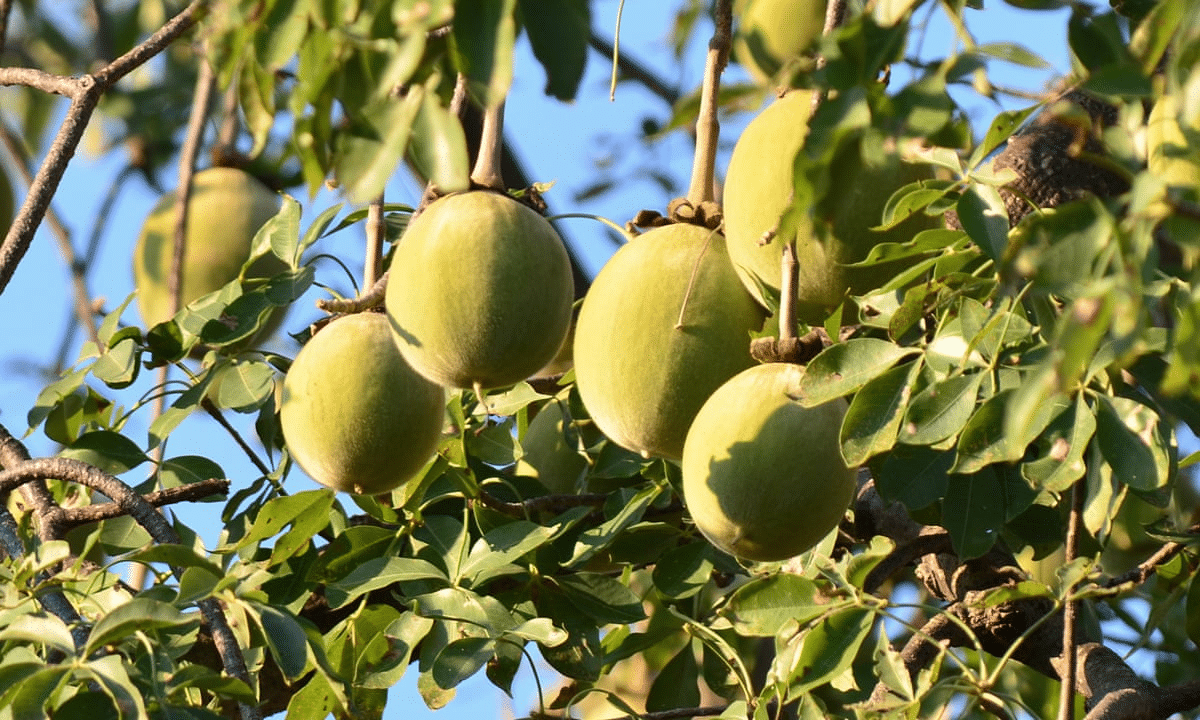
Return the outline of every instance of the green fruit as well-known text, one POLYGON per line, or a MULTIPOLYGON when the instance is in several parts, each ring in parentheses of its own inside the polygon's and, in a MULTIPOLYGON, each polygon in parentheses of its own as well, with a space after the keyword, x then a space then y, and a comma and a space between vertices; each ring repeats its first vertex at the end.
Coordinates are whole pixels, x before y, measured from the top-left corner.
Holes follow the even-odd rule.
MULTIPOLYGON (((250 254, 254 237, 260 227, 279 211, 280 197, 248 173, 236 169, 217 167, 200 171, 194 175, 190 198, 180 289, 180 307, 221 288, 236 278, 250 254)), ((162 197, 146 219, 136 246, 134 258, 134 277, 140 311, 147 326, 156 325, 172 318, 169 278, 172 269, 175 219, 175 195, 162 197)), ((283 262, 271 254, 257 261, 248 274, 250 278, 269 277, 285 268, 283 262)))
MULTIPOLYGON (((865 259, 872 248, 881 242, 906 242, 921 230, 939 227, 940 219, 919 214, 883 233, 868 229, 879 224, 886 204, 892 193, 907 183, 934 177, 930 166, 905 162, 893 153, 869 163, 860 157, 857 145, 851 144, 832 160, 832 191, 812 215, 831 223, 831 240, 820 243, 812 227, 802 227, 795 239, 798 265, 798 317, 805 322, 818 323, 849 294, 861 293, 879 286, 907 265, 903 261, 862 270, 845 266, 865 259)), ((747 289, 762 303, 767 303, 760 285, 777 295, 780 287, 782 247, 790 238, 778 236, 763 245, 764 234, 776 228, 791 200, 794 157, 804 143, 811 106, 810 93, 795 90, 776 100, 749 124, 737 142, 729 164, 723 198, 725 227, 730 255, 747 289)))
POLYGON ((734 9, 737 25, 732 44, 733 57, 760 83, 769 83, 788 61, 810 48, 822 33, 825 15, 825 0, 735 0, 734 9))
POLYGON ((587 460, 574 445, 568 442, 568 434, 574 435, 571 425, 572 420, 564 402, 553 400, 542 407, 529 425, 520 443, 524 454, 517 464, 517 474, 537 478, 552 494, 572 494, 576 492, 579 479, 586 471, 588 464, 587 460))
MULTIPOLYGON (((1180 123, 1179 104, 1174 96, 1168 95, 1162 97, 1155 105, 1150 114, 1146 134, 1148 161, 1149 170, 1169 184, 1193 186, 1200 185, 1200 148, 1190 146, 1180 123)), ((1192 133, 1200 133, 1200 127, 1194 127, 1192 133)))
POLYGON ((692 518, 705 537, 722 551, 750 561, 780 561, 807 551, 839 524, 855 492, 857 473, 846 466, 840 454, 839 433, 846 406, 841 399, 809 409, 794 401, 804 369, 794 364, 772 363, 746 369, 716 390, 699 411, 687 436, 682 465, 684 501, 692 518))
POLYGON ((741 285, 727 255, 721 234, 693 225, 679 224, 653 229, 619 249, 597 275, 581 307, 577 325, 574 352, 577 387, 590 416, 605 435, 622 446, 648 456, 680 459, 688 426, 708 395, 726 380, 754 363, 749 353, 750 333, 761 328, 765 315, 741 285))
POLYGON ((493 388, 511 385, 531 376, 553 360, 567 335, 573 301, 573 284, 568 253, 550 223, 532 209, 504 195, 486 190, 447 196, 432 203, 412 221, 397 246, 391 266, 386 303, 393 333, 406 360, 424 376, 445 386, 493 388))
POLYGON ((280 414, 281 428, 290 453, 304 471, 322 485, 345 492, 366 495, 390 492, 411 478, 434 454, 443 426, 445 390, 421 377, 405 363, 394 343, 384 315, 369 312, 338 318, 319 331, 300 351, 284 379, 280 414))

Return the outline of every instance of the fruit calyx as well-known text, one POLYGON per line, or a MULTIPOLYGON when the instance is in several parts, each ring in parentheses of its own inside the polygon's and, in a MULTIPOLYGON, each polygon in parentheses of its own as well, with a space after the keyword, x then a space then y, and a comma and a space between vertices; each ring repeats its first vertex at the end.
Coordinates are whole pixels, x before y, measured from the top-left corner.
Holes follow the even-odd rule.
POLYGON ((679 223, 696 225, 707 229, 720 231, 723 223, 723 213, 721 205, 715 201, 709 200, 694 203, 684 196, 674 199, 668 203, 666 216, 656 210, 644 209, 639 211, 632 220, 626 223, 626 229, 632 234, 636 234, 643 230, 679 223))

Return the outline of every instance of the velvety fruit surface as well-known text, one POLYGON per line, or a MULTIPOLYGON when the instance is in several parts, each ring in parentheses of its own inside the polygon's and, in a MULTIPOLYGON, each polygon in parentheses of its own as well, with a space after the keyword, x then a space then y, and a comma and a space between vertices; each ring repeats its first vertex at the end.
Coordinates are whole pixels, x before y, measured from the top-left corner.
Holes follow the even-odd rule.
POLYGON ((510 385, 530 377, 555 358, 567 334, 573 301, 573 284, 568 253, 550 223, 533 210, 510 198, 490 191, 475 191, 441 198, 427 207, 409 226, 397 246, 391 267, 385 304, 396 341, 409 364, 426 377, 445 386, 494 388, 510 385))
MULTIPOLYGON (((845 266, 865 259, 872 248, 881 242, 908 242, 918 231, 939 227, 939 219, 918 214, 884 233, 869 230, 880 223, 882 212, 892 193, 907 183, 934 177, 930 166, 906 162, 893 153, 866 163, 854 150, 832 160, 832 191, 812 215, 830 225, 831 239, 821 243, 811 226, 801 228, 795 239, 799 266, 798 317, 805 322, 822 322, 829 310, 838 305, 847 293, 863 292, 884 283, 905 266, 904 262, 867 269, 849 268, 845 266)), ((804 91, 792 91, 772 103, 748 125, 736 144, 728 169, 723 200, 729 253, 750 293, 765 303, 759 284, 777 295, 780 287, 782 247, 788 239, 779 235, 765 245, 761 241, 765 233, 776 228, 791 199, 793 162, 806 134, 810 108, 810 94, 804 91)))
MULTIPOLYGON (((278 212, 280 204, 279 196, 249 174, 237 169, 216 167, 200 171, 193 177, 180 288, 180 307, 227 284, 237 278, 240 269, 250 255, 253 238, 260 227, 278 212)), ((172 194, 163 197, 146 219, 136 246, 134 258, 134 276, 140 310, 147 327, 171 319, 171 300, 168 285, 174 244, 175 198, 172 194)), ((284 269, 284 263, 273 256, 265 256, 251 268, 250 277, 268 277, 284 269)))
POLYGON ((825 0, 735 0, 734 12, 737 22, 732 48, 734 57, 760 84, 769 82, 788 60, 808 49, 820 35, 823 29, 825 10, 825 0))
POLYGON ((367 313, 339 317, 313 336, 301 350, 284 379, 281 406, 281 427, 290 453, 303 470, 316 481, 333 489, 356 494, 376 494, 391 491, 412 477, 434 454, 444 421, 444 388, 425 380, 407 365, 393 342, 386 318, 380 313, 367 313))
POLYGON ((688 434, 682 461, 684 502, 697 527, 718 549, 750 561, 781 561, 809 550, 839 523, 854 494, 857 474, 842 461, 838 437, 846 405, 841 399, 813 408, 805 408, 793 400, 804 369, 794 364, 772 363, 746 369, 716 390, 699 411, 688 434))
POLYGON ((725 381, 754 362, 749 353, 750 333, 762 327, 764 312, 744 290, 726 253, 724 238, 716 232, 692 225, 676 224, 650 230, 619 249, 597 275, 583 303, 577 323, 574 352, 577 387, 590 416, 604 434, 622 446, 648 456, 680 459, 688 426, 708 395, 725 381))

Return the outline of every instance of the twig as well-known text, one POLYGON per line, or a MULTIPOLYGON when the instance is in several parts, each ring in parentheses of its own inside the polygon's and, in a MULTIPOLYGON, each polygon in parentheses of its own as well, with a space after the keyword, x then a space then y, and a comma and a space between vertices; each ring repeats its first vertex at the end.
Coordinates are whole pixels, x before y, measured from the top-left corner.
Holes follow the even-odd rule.
MULTIPOLYGON (((1156 572, 1157 568, 1169 561, 1187 547, 1186 543, 1174 542, 1167 542, 1148 558, 1136 567, 1119 576, 1110 579, 1104 585, 1107 589, 1129 584, 1139 585, 1145 582, 1156 572)), ((1200 532, 1200 526, 1195 525, 1188 529, 1191 533, 1200 532)))
POLYGON ((10 13, 12 4, 12 0, 0 0, 0 54, 2 54, 6 48, 7 32, 10 13))
POLYGON ((481 488, 478 498, 485 506, 514 517, 525 518, 532 513, 542 511, 561 512, 574 507, 587 506, 600 507, 606 502, 608 495, 599 493, 585 494, 553 495, 541 496, 518 502, 508 502, 495 497, 481 488))
POLYGON ((672 720, 699 717, 710 717, 722 714, 727 708, 710 706, 708 707, 680 708, 668 710, 641 713, 637 715, 623 715, 611 720, 624 720, 630 718, 638 720, 672 720))
POLYGON ((505 189, 500 165, 504 110, 505 103, 503 100, 485 109, 484 113, 479 152, 470 176, 472 183, 501 192, 505 189))
MULTIPOLYGON (((1063 671, 1058 712, 1058 720, 1073 720, 1076 673, 1075 655, 1076 651, 1075 627, 1078 601, 1071 596, 1074 590, 1074 585, 1062 589, 1064 593, 1062 644, 1063 671)), ((1078 557, 1078 548, 1081 529, 1081 523, 1086 497, 1086 489, 1082 478, 1074 484, 1072 491, 1072 504, 1068 525, 1065 548, 1065 562, 1069 564, 1078 557)))
MULTIPOLYGON (((153 491, 142 496, 151 506, 158 507, 183 502, 199 501, 217 495, 227 493, 231 483, 230 479, 220 478, 213 478, 176 487, 153 491)), ((68 528, 126 515, 125 511, 118 503, 109 502, 81 507, 63 509, 61 513, 62 524, 68 528)))
POLYGON ((863 590, 868 593, 873 593, 889 578, 896 572, 919 558, 929 554, 953 552, 953 545, 950 535, 946 530, 936 527, 925 527, 919 535, 910 541, 897 547, 868 573, 863 585, 863 590))
MULTIPOLYGON (((845 19, 847 7, 846 0, 827 0, 825 20, 822 33, 826 37, 843 24, 845 19)), ((819 87, 813 91, 810 117, 814 115, 827 96, 827 88, 819 87)), ((815 60, 815 69, 819 71, 826 66, 827 60, 823 54, 818 54, 815 60)))
MULTIPOLYGON (((99 347, 99 342, 91 299, 86 280, 86 264, 80 262, 75 254, 70 232, 52 207, 48 206, 45 217, 58 244, 61 255, 71 274, 74 304, 73 315, 85 329, 89 339, 99 347)), ((0 122, 0 139, 26 185, 31 186, 35 176, 30 169, 30 160, 21 139, 6 122, 0 122)))
MULTIPOLYGON (((151 535, 155 542, 166 544, 179 544, 180 537, 160 513, 129 486, 115 477, 81 461, 68 458, 42 458, 30 460, 16 467, 0 471, 0 495, 30 482, 54 478, 81 485, 112 498, 124 514, 129 515, 151 535)), ((209 598, 196 602, 213 637, 224 667, 228 674, 254 687, 236 639, 215 599, 209 598)), ((254 706, 239 702, 242 720, 262 720, 261 712, 254 706)), ((179 578, 182 574, 182 569, 172 566, 172 572, 179 578)))
POLYGON ((30 186, 28 194, 0 247, 0 295, 6 289, 18 265, 26 253, 82 137, 92 114, 104 92, 124 76, 150 59, 194 25, 199 15, 208 5, 208 0, 195 0, 143 42, 93 75, 63 77, 24 68, 0 68, 0 85, 23 84, 71 97, 72 102, 44 161, 30 186))
POLYGON ((382 260, 383 254, 382 250, 385 232, 385 225, 383 217, 383 209, 384 197, 382 193, 369 204, 365 225, 366 243, 363 278, 363 288, 370 289, 377 283, 381 275, 382 260))
POLYGON ((201 401, 201 407, 219 424, 227 431, 256 467, 264 476, 269 476, 272 471, 257 455, 247 442, 242 438, 240 434, 229 422, 215 405, 208 398, 201 401))
POLYGON ((181 281, 186 251, 187 229, 190 207, 190 199, 196 162, 202 140, 214 82, 212 69, 208 62, 201 59, 186 134, 180 153, 178 184, 175 193, 175 211, 173 229, 172 261, 167 286, 169 302, 169 316, 173 316, 179 311, 181 302, 181 281))
POLYGON ((380 305, 384 300, 390 269, 382 275, 374 285, 360 293, 356 298, 348 299, 318 299, 315 304, 320 309, 329 313, 358 313, 380 305))
POLYGON ((720 77, 728 63, 732 29, 732 0, 718 0, 714 12, 714 33, 709 43, 696 128, 697 139, 687 200, 694 206, 714 200, 714 184, 715 162, 719 137, 718 100, 720 77))

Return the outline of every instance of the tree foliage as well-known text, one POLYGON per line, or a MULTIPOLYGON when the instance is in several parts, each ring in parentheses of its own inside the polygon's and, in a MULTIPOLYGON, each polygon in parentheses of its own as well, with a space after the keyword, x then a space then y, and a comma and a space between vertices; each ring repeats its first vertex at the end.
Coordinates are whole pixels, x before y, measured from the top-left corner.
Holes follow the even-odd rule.
MULTIPOLYGON (((478 116, 509 96, 515 44, 527 41, 545 74, 545 94, 572 100, 596 39, 587 0, 246 0, 88 4, 87 41, 36 2, 1 2, 6 164, 34 170, 0 250, 0 294, 30 246, 84 130, 156 186, 179 169, 188 178, 206 122, 219 128, 206 147, 213 163, 240 166, 290 194, 257 236, 248 263, 272 254, 287 268, 267 280, 238 279, 152 327, 140 326, 129 297, 94 315, 83 283, 74 287, 88 339, 74 364, 0 425, 0 543, 0 705, 15 717, 252 718, 286 710, 288 718, 380 717, 393 684, 410 672, 430 709, 453 703, 456 687, 479 673, 508 693, 519 671, 562 676, 529 711, 539 717, 562 714, 753 717, 1053 716, 1062 696, 1096 718, 1165 717, 1200 706, 1200 561, 1185 436, 1200 432, 1200 306, 1196 264, 1200 219, 1199 16, 1190 0, 1090 4, 1068 0, 1003 0, 1030 13, 1066 8, 1075 73, 1044 98, 974 129, 954 97, 965 90, 1000 97, 987 72, 998 61, 1036 68, 1043 62, 1021 44, 978 45, 962 26, 957 52, 932 62, 915 59, 910 43, 932 12, 957 21, 989 10, 969 0, 850 2, 844 20, 773 79, 822 93, 793 172, 793 199, 779 232, 807 224, 826 234, 845 166, 901 149, 937 172, 895 191, 876 225, 887 229, 916 214, 944 219, 944 227, 876 246, 861 265, 906 262, 886 284, 845 301, 798 340, 806 369, 799 403, 849 402, 839 437, 843 458, 862 469, 859 492, 841 526, 804 555, 781 563, 742 563, 709 545, 689 521, 676 462, 645 458, 608 440, 590 419, 569 370, 488 392, 450 392, 439 451, 411 481, 385 496, 344 496, 310 485, 293 463, 279 426, 278 390, 292 358, 245 345, 272 316, 325 285, 317 258, 331 233, 360 226, 390 249, 423 199, 380 203, 388 178, 410 169, 439 194, 468 189, 478 116), (170 455, 168 441, 191 413, 208 413, 229 429, 229 444, 202 455, 170 455), (153 508, 199 499, 220 501, 220 542, 206 548, 193 528, 153 508), (1149 112, 1168 98, 1181 142, 1167 152, 1178 171, 1146 168, 1155 146, 1149 112), (328 183, 360 208, 313 208, 306 199, 328 183), (62 449, 52 458, 31 458, 18 436, 41 432, 62 449), (261 474, 226 478, 221 457, 246 452, 261 474), (143 588, 118 574, 135 562, 152 568, 143 588), (130 432, 133 418, 149 418, 147 435, 130 432), (1133 672, 1124 650, 1150 658, 1133 672), (180 380, 148 380, 166 367, 180 380)), ((676 97, 664 134, 697 125, 701 95, 675 92, 621 55, 620 78, 676 97)), ((709 3, 679 2, 674 41, 708 30, 709 3)), ((768 97, 769 87, 727 86, 718 97, 728 114, 768 97)), ((361 311, 367 293, 330 311, 361 311)))

